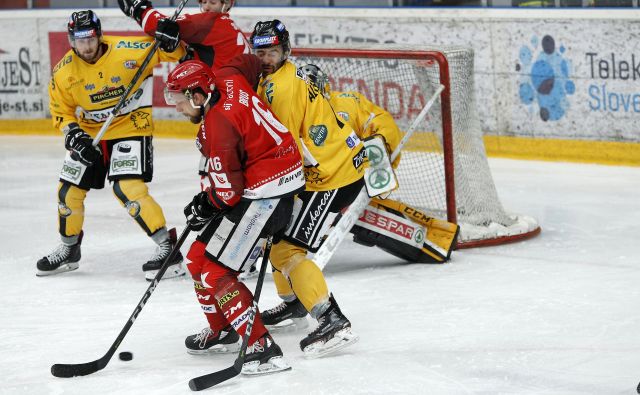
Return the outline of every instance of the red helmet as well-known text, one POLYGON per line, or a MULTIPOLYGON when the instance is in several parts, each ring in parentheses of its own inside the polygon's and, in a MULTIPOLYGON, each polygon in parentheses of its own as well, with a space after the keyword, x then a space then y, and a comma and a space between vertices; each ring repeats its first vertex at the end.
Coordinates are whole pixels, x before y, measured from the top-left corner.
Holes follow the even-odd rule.
POLYGON ((211 93, 215 90, 215 75, 208 65, 201 61, 197 60, 189 60, 178 65, 168 76, 165 89, 165 101, 169 104, 176 104, 181 101, 191 99, 193 91, 197 89, 202 93, 210 97, 211 93))

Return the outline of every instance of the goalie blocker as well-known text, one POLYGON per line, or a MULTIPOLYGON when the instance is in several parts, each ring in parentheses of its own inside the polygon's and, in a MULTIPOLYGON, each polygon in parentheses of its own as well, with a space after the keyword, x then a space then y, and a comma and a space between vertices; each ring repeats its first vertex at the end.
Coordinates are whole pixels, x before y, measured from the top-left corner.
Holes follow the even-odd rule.
POLYGON ((408 261, 422 263, 443 263, 449 260, 452 251, 455 246, 460 227, 456 224, 430 217, 418 210, 400 202, 389 199, 384 200, 373 198, 367 207, 351 230, 354 235, 354 241, 360 244, 368 246, 376 246, 393 255, 408 261))

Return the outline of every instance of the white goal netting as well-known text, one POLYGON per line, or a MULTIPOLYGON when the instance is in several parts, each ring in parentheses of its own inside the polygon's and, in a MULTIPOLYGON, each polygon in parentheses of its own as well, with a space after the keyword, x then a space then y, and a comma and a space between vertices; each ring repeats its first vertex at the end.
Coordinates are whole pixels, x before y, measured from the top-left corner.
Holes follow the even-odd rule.
POLYGON ((332 91, 358 91, 391 113, 402 131, 406 131, 441 83, 446 89, 404 147, 398 173, 400 188, 390 197, 423 210, 432 216, 459 223, 461 227, 458 246, 463 247, 498 244, 530 237, 540 231, 537 221, 530 217, 506 212, 498 196, 488 163, 475 104, 473 71, 474 55, 472 49, 458 47, 423 50, 411 49, 393 44, 375 44, 375 47, 365 47, 338 49, 316 48, 294 49, 292 60, 299 66, 310 62, 318 66, 329 76, 332 91))

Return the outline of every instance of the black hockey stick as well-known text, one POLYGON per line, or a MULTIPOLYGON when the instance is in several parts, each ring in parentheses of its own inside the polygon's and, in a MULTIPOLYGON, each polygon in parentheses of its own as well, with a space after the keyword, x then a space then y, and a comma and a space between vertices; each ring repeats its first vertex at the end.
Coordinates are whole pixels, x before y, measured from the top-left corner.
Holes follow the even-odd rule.
MULTIPOLYGON (((92 146, 97 146, 100 141, 106 132, 108 128, 119 112, 125 104, 126 100, 134 86, 137 82, 148 65, 160 45, 159 41, 155 40, 153 45, 149 52, 145 58, 123 94, 122 95, 119 101, 110 113, 109 116, 92 142, 92 146)), ((173 14, 170 18, 171 21, 175 21, 182 11, 188 0, 182 0, 173 14)))
POLYGON ((54 364, 51 368, 51 372, 53 376, 67 378, 77 376, 85 376, 96 372, 105 368, 114 354, 148 300, 151 295, 155 290, 159 282, 169 266, 168 262, 171 262, 182 246, 190 232, 190 228, 187 226, 180 236, 171 252, 162 265, 157 274, 139 302, 131 315, 116 339, 105 355, 99 359, 91 362, 75 364, 54 364))
POLYGON ((262 261, 254 295, 253 306, 248 319, 245 333, 242 340, 240 351, 233 365, 227 368, 208 374, 194 378, 189 381, 189 386, 191 390, 198 391, 206 389, 221 383, 239 375, 241 373, 245 358, 248 345, 249 338, 251 334, 257 310, 263 282, 265 275, 272 244, 272 236, 268 236, 264 254, 262 261))

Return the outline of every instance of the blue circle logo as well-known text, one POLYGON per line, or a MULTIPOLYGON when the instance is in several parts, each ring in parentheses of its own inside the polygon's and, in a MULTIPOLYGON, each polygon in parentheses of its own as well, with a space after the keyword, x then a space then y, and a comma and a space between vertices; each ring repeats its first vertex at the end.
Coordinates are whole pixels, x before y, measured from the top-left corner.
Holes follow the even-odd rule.
POLYGON ((516 65, 516 70, 522 74, 519 83, 519 95, 521 102, 529 107, 531 111, 538 109, 540 118, 544 121, 557 121, 564 116, 569 106, 567 96, 575 93, 575 84, 570 78, 570 61, 564 58, 566 48, 561 45, 558 49, 553 36, 545 35, 540 43, 537 36, 532 37, 531 47, 526 45, 521 47, 519 53, 519 61, 516 65))

